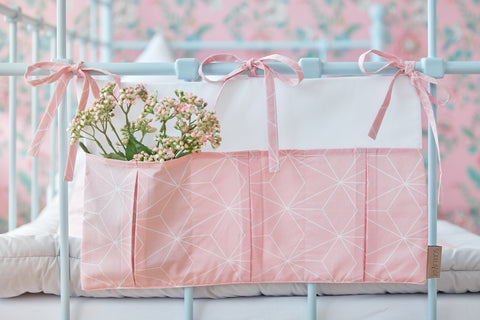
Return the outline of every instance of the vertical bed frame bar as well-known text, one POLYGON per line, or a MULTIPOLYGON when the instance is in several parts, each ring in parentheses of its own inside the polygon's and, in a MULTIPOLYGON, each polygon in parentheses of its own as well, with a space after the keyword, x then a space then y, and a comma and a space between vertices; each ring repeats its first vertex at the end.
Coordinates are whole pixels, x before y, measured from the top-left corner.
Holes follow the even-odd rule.
POLYGON ((112 62, 113 58, 113 5, 112 0, 104 0, 100 2, 101 7, 100 8, 101 18, 100 18, 102 22, 101 27, 100 39, 101 57, 101 62, 112 62))
POLYGON ((310 320, 316 320, 317 318, 317 287, 316 283, 308 283, 307 286, 307 319, 310 320))
MULTIPOLYGON (((321 77, 322 73, 321 62, 318 60, 314 58, 303 58, 299 60, 299 65, 300 65, 304 74, 305 79, 310 79, 317 78, 321 77)), ((317 283, 307 283, 307 320, 317 320, 317 283)))
MULTIPOLYGON (((431 125, 429 123, 428 132, 428 187, 428 246, 435 246, 437 243, 437 163, 437 147, 435 143, 431 125)), ((437 12, 436 10, 437 4, 436 0, 428 0, 428 59, 435 59, 437 55, 437 34, 436 30, 437 24, 437 12)), ((427 279, 428 293, 428 320, 433 320, 437 319, 437 278, 427 279)), ((435 98, 437 89, 435 85, 430 84, 428 89, 435 98)), ((436 120, 436 107, 433 103, 432 105, 436 120)), ((428 74, 432 76, 437 76, 434 74, 428 74)), ((432 70, 434 73, 439 70, 432 70)), ((428 73, 429 73, 429 70, 424 70, 428 73)))
MULTIPOLYGON (((58 156, 59 160, 58 171, 59 204, 60 214, 60 256, 61 312, 61 320, 70 320, 70 285, 69 244, 68 209, 68 183, 63 179, 66 166, 67 152, 67 138, 66 131, 67 113, 65 101, 65 97, 63 97, 58 109, 58 156)), ((66 62, 66 0, 57 0, 57 61, 66 62)))
MULTIPOLYGON (((57 143, 56 125, 57 121, 57 114, 56 112, 50 129, 50 133, 49 140, 50 138, 49 176, 48 192, 47 197, 48 202, 51 202, 57 193, 56 169, 57 143)), ((53 61, 56 56, 56 33, 52 31, 50 33, 50 56, 53 61)), ((50 92, 50 96, 53 96, 55 88, 55 84, 50 84, 49 88, 50 92)))
MULTIPOLYGON (((39 212, 39 197, 38 170, 38 156, 32 158, 31 188, 31 221, 35 220, 38 216, 39 212)), ((32 111, 31 118, 32 136, 34 135, 37 129, 38 124, 39 102, 39 98, 38 87, 32 87, 31 92, 31 107, 32 111)), ((30 25, 32 37, 32 63, 35 63, 39 61, 39 33, 40 25, 38 24, 30 25)))
POLYGON ((193 301, 194 287, 185 287, 184 290, 184 320, 193 320, 193 301))
MULTIPOLYGON (((70 82, 67 87, 66 90, 66 97, 67 117, 68 121, 67 123, 71 121, 73 118, 75 114, 75 106, 72 92, 73 88, 73 82, 70 82)), ((70 60, 71 61, 73 61, 74 51, 73 52, 74 46, 74 40, 75 34, 73 33, 69 33, 67 34, 66 43, 66 58, 70 60)))
MULTIPOLYGON (((370 28, 371 48, 382 51, 384 50, 384 41, 385 37, 384 26, 384 16, 385 12, 383 6, 377 4, 371 7, 369 12, 372 23, 370 28)), ((372 61, 382 61, 381 57, 375 55, 372 57, 372 61)))
MULTIPOLYGON (((17 205, 16 182, 16 175, 17 171, 16 166, 16 154, 17 150, 16 145, 16 108, 17 110, 16 101, 17 93, 16 76, 9 76, 9 132, 10 136, 9 151, 9 200, 8 223, 8 231, 14 230, 17 226, 17 205)), ((20 14, 20 8, 14 8, 16 14, 10 17, 6 15, 5 19, 9 24, 9 63, 13 63, 16 62, 17 56, 17 24, 20 14)))
POLYGON ((91 38, 90 46, 90 61, 93 62, 97 62, 97 57, 98 49, 97 45, 98 39, 97 29, 98 30, 97 16, 98 10, 97 0, 90 0, 90 34, 90 40, 91 38))
POLYGON ((84 38, 79 38, 79 60, 82 61, 86 61, 87 59, 87 40, 84 38))

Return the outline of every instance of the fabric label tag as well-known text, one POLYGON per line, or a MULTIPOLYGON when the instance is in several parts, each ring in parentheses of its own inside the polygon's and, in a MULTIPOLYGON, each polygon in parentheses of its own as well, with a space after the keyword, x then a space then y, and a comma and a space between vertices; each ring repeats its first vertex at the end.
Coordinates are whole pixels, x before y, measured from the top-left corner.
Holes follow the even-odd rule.
POLYGON ((441 261, 442 247, 440 246, 428 246, 427 270, 427 277, 428 279, 435 278, 440 278, 441 266, 441 261))

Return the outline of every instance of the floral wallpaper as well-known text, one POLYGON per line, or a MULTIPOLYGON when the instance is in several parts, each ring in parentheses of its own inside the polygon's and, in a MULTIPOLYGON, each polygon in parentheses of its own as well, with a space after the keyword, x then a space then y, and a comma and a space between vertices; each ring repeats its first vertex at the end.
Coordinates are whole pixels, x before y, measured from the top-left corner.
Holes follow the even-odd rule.
MULTIPOLYGON (((258 0, 254 1, 238 0, 227 1, 217 0, 131 0, 127 1, 114 1, 115 22, 114 33, 115 40, 146 40, 160 30, 168 40, 247 41, 271 40, 276 41, 313 39, 340 39, 364 40, 369 37, 369 6, 380 3, 385 9, 385 50, 407 59, 417 60, 427 55, 426 36, 427 0, 258 0)), ((447 75, 442 82, 450 93, 450 103, 438 110, 438 123, 442 155, 443 179, 439 217, 452 221, 475 232, 480 233, 480 107, 480 77, 473 75, 447 75)), ((480 0, 447 0, 438 2, 438 56, 452 61, 469 60, 480 60, 480 0)), ((8 127, 7 80, 0 81, 0 120, 3 125, 0 129, 0 162, 0 229, 5 230, 5 219, 7 208, 7 137, 8 127)), ((28 196, 30 159, 24 156, 31 136, 30 131, 19 130, 17 142, 19 151, 18 168, 18 184, 23 190, 19 195, 19 215, 22 221, 28 221, 28 196)), ((55 23, 55 0, 2 0, 4 4, 21 6, 24 12, 31 15, 43 15, 46 22, 55 23)), ((88 30, 90 13, 88 3, 67 0, 68 27, 79 30, 88 30)), ((18 128, 26 127, 29 120, 29 89, 20 82, 18 128)), ((19 60, 30 61, 29 32, 23 26, 19 32, 19 60)), ((347 52, 329 51, 327 57, 328 61, 354 61, 363 50, 351 50, 347 52)), ((8 28, 1 18, 0 27, 0 61, 7 61, 8 28)), ((138 56, 138 51, 116 52, 115 61, 128 61, 138 56)), ((194 56, 201 60, 211 52, 201 51, 197 52, 177 51, 176 56, 194 56)), ((304 56, 316 56, 316 51, 299 51, 280 52, 296 58, 304 56)), ((243 57, 266 55, 268 52, 243 51, 236 53, 243 57)), ((41 181, 45 186, 47 166, 45 161, 41 168, 41 181)), ((48 59, 47 39, 42 39, 43 59, 48 59)), ((78 55, 78 47, 74 47, 74 60, 78 55)), ((41 157, 43 162, 47 157, 46 150, 41 157)), ((41 95, 46 99, 47 93, 45 89, 41 95)))

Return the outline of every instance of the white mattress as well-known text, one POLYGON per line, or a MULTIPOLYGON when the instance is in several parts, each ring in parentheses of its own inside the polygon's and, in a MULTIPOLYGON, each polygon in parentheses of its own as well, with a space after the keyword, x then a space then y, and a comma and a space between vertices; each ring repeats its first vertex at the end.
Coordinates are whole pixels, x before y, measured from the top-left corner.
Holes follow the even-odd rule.
MULTIPOLYGON (((391 295, 322 296, 317 298, 318 319, 327 320, 351 320, 362 319, 377 320, 383 319, 396 320, 423 320, 427 318, 427 296, 423 294, 399 294, 391 295)), ((194 301, 194 317, 198 320, 243 319, 255 320, 274 319, 279 320, 306 319, 307 314, 305 297, 253 297, 249 298, 199 299, 194 301)), ((121 320, 125 319, 160 320, 183 319, 183 299, 159 298, 141 299, 125 298, 121 299, 107 298, 78 298, 71 298, 71 320, 121 320)), ((0 299, 0 319, 5 320, 47 320, 60 318, 60 307, 59 298, 51 295, 37 294, 29 294, 10 299, 0 299)), ((438 299, 438 320, 473 320, 479 318, 480 310, 480 293, 471 294, 439 294, 438 299)))

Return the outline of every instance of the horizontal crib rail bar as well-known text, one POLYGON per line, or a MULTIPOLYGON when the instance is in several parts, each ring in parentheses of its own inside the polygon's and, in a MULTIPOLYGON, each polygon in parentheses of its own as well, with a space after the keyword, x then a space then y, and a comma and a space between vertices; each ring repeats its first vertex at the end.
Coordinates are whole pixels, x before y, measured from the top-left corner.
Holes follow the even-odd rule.
MULTIPOLYGON (((160 75, 173 76, 177 75, 176 65, 180 59, 175 63, 84 63, 84 68, 96 68, 103 69, 118 75, 160 75)), ((362 75, 357 62, 322 62, 316 58, 308 58, 314 60, 314 64, 318 66, 319 76, 324 75, 362 75)), ((443 63, 444 74, 480 74, 480 61, 448 61, 443 63)), ((206 75, 226 75, 240 65, 237 63, 216 63, 203 66, 203 70, 206 75)), ((30 64, 26 63, 0 63, 0 76, 22 76, 30 64)), ((286 75, 290 75, 294 73, 289 67, 281 63, 266 63, 276 71, 286 75)), ((367 71, 374 71, 386 65, 386 62, 366 62, 365 67, 367 71)), ((388 67, 378 73, 383 75, 394 74, 398 69, 394 67, 388 67)), ((424 65, 420 62, 415 62, 415 70, 426 73, 424 65)), ((37 76, 50 74, 48 70, 37 70, 31 74, 37 76)), ((263 70, 257 70, 257 74, 263 74, 263 70)), ((97 73, 92 72, 93 76, 97 73)), ((308 64, 311 66, 312 62, 308 64)))
POLYGON ((453 61, 449 62, 445 62, 445 73, 448 74, 479 74, 480 72, 480 61, 453 61))
POLYGON ((319 40, 317 41, 297 41, 275 42, 256 41, 248 42, 208 42, 194 41, 172 42, 170 46, 175 49, 192 49, 196 50, 201 49, 215 49, 254 50, 271 49, 275 50, 290 49, 338 49, 361 48, 365 48, 370 47, 370 41, 331 41, 319 40))
MULTIPOLYGON (((169 42, 168 46, 173 49, 186 50, 210 50, 214 49, 233 50, 284 50, 288 49, 292 50, 311 49, 317 49, 326 50, 335 49, 339 50, 344 49, 367 48, 371 46, 371 41, 359 41, 339 40, 333 41, 317 40, 315 41, 288 41, 284 42, 268 41, 253 41, 245 42, 239 41, 235 42, 225 41, 187 41, 169 42)), ((142 49, 146 47, 149 42, 143 41, 119 41, 112 44, 114 49, 122 50, 127 49, 142 49)))
POLYGON ((95 3, 106 6, 111 6, 112 4, 112 0, 92 0, 91 3, 95 3))

